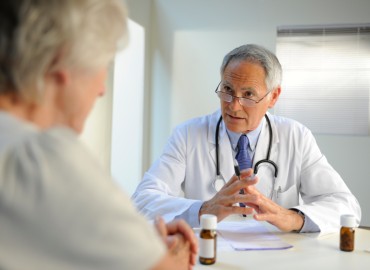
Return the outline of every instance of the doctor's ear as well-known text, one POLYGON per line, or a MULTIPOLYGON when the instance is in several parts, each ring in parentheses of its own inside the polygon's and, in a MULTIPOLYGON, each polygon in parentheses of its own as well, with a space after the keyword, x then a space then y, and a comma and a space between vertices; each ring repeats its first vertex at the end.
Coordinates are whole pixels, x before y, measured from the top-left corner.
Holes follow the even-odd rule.
POLYGON ((269 105, 268 107, 271 108, 273 108, 279 97, 281 92, 281 88, 280 86, 276 88, 271 91, 271 95, 269 105))

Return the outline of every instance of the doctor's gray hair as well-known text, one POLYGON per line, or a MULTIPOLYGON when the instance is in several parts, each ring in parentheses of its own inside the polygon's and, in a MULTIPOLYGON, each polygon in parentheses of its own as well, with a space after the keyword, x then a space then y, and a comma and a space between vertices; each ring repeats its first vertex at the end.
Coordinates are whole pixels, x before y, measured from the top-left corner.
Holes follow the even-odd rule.
POLYGON ((261 46, 253 44, 247 44, 236 48, 230 52, 224 57, 220 70, 222 76, 228 64, 232 61, 245 61, 260 64, 264 68, 266 77, 265 82, 267 87, 267 91, 271 91, 281 85, 282 75, 282 70, 280 62, 274 54, 268 50, 261 46))
POLYGON ((61 67, 77 72, 90 72, 106 66, 112 58, 121 42, 125 42, 127 33, 126 10, 122 4, 122 0, 0 0, 0 94, 14 94, 32 101, 39 101, 43 96, 43 80, 46 73, 61 67))

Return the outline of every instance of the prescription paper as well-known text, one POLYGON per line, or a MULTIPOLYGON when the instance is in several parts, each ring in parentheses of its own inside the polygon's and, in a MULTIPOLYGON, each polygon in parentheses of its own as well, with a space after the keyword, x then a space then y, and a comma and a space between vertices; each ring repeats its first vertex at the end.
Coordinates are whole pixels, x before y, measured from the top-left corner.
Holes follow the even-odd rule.
POLYGON ((268 231, 266 227, 258 221, 252 220, 246 220, 244 221, 223 221, 218 224, 217 231, 225 241, 229 243, 234 250, 274 250, 287 249, 293 247, 292 245, 283 241, 279 237, 268 231))

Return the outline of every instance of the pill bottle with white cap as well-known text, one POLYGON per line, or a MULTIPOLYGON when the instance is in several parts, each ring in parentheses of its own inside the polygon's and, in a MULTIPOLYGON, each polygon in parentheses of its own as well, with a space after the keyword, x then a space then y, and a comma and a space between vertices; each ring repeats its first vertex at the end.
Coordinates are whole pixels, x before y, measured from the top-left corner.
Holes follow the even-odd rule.
POLYGON ((214 264, 216 261, 217 236, 216 227, 217 229, 217 218, 215 215, 203 214, 200 219, 201 230, 199 234, 200 239, 199 244, 199 263, 207 265, 214 264))
POLYGON ((342 215, 340 219, 341 226, 342 226, 340 230, 340 250, 345 251, 354 251, 355 234, 356 220, 354 216, 352 215, 342 215))

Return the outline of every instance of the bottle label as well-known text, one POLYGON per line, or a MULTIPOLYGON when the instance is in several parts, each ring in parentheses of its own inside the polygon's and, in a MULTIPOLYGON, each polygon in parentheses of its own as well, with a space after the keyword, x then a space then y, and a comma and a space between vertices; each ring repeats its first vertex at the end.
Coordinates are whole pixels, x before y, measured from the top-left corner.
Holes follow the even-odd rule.
POLYGON ((203 258, 213 258, 215 257, 214 250, 215 240, 213 239, 203 239, 201 238, 199 242, 199 256, 203 258))

